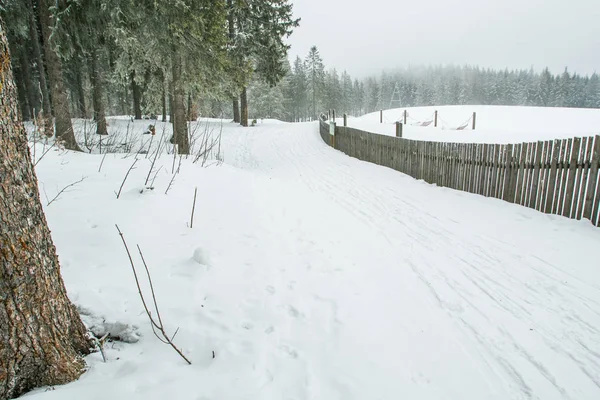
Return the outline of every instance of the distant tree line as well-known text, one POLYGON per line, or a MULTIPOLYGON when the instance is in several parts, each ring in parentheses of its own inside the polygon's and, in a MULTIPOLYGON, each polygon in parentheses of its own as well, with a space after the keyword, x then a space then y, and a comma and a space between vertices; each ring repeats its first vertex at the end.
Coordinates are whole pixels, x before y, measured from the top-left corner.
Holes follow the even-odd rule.
POLYGON ((10 49, 20 109, 24 120, 38 119, 48 135, 56 134, 71 149, 77 149, 71 122, 72 117, 95 118, 98 135, 108 134, 105 115, 132 115, 138 120, 146 113, 174 123, 174 138, 181 154, 189 150, 186 120, 195 119, 201 109, 210 114, 219 114, 215 105, 226 99, 237 122, 248 126, 246 89, 251 79, 261 80, 267 85, 276 85, 286 73, 288 46, 283 41, 300 22, 292 17, 292 4, 286 0, 126 0, 3 0, 0 4, 0 17, 4 21, 10 49))
POLYGON ((546 68, 540 72, 530 70, 497 70, 468 66, 449 66, 409 67, 381 73, 378 77, 372 76, 360 80, 354 79, 345 71, 340 74, 336 69, 326 70, 317 48, 313 46, 304 61, 298 57, 288 69, 288 73, 276 87, 270 89, 256 81, 250 85, 251 114, 261 117, 268 117, 291 121, 297 121, 315 118, 318 113, 331 109, 352 115, 360 115, 382 109, 434 105, 503 105, 596 108, 600 108, 600 78, 597 73, 587 76, 571 73, 566 69, 562 74, 554 75, 546 68), (398 90, 394 93, 396 85, 398 90))

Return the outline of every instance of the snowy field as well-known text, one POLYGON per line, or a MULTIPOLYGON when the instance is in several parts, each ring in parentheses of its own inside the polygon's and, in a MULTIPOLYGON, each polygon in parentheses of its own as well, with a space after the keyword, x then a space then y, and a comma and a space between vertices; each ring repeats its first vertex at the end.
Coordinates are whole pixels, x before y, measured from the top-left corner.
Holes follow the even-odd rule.
MULTIPOLYGON (((440 106, 436 107, 422 107, 406 108, 408 115, 407 122, 403 130, 403 137, 418 140, 472 143, 495 143, 499 144, 528 142, 540 140, 592 136, 600 134, 600 109, 585 109, 495 106, 440 106), (472 130, 472 113, 476 111, 476 131, 472 130), (434 127, 433 120, 436 109, 438 113, 438 128, 434 127), (430 126, 420 126, 431 120, 430 126), (462 131, 455 128, 467 125, 462 131)), ((383 111, 383 125, 380 121, 380 112, 375 112, 360 117, 348 119, 348 126, 372 132, 395 136, 395 121, 403 122, 404 108, 383 111)), ((338 118, 337 122, 339 126, 343 126, 343 118, 338 118)))
MULTIPOLYGON (((38 389, 24 397, 34 399, 127 399, 260 400, 539 399, 599 400, 600 394, 600 230, 588 223, 545 214, 501 201, 429 185, 392 170, 356 160, 326 146, 319 137, 317 123, 287 124, 268 121, 250 129, 214 119, 193 125, 213 138, 222 133, 220 145, 203 163, 184 159, 167 195, 174 159, 159 123, 155 139, 141 134, 149 122, 129 123, 125 119, 109 121, 111 130, 128 131, 141 153, 117 200, 116 194, 136 156, 120 153, 103 156, 92 146, 92 155, 51 149, 36 167, 46 213, 59 255, 68 292, 90 326, 117 322, 134 326, 125 335, 136 343, 107 343, 105 364, 99 352, 86 357, 90 370, 76 382, 60 387, 38 389), (138 268, 143 268, 134 246, 139 243, 152 275, 163 322, 177 345, 192 362, 191 367, 153 335, 140 301, 130 265, 114 224, 124 232, 138 268), (157 143, 164 143, 153 171, 158 171, 152 184, 144 185, 157 143), (188 227, 195 187, 198 191, 193 228, 188 227), (87 178, 66 190, 51 205, 46 205, 62 188, 82 178, 87 178)), ((560 113, 544 126, 569 126, 581 133, 600 128, 592 123, 575 127, 579 110, 563 124, 560 113)), ((493 131, 485 113, 481 112, 481 130, 493 131)), ((600 121, 599 111, 589 113, 589 120, 600 121)), ((447 130, 430 135, 459 135, 447 130)), ((36 144, 37 159, 44 149, 36 144)), ((113 146, 131 143, 120 139, 113 146)), ((202 139, 193 150, 200 153, 202 139)))

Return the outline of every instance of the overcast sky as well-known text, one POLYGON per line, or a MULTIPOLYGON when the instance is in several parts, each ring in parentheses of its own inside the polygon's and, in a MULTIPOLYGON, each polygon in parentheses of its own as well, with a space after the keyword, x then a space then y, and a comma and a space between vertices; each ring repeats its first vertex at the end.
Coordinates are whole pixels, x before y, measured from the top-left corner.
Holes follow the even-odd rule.
POLYGON ((313 44, 317 46, 327 68, 346 69, 351 75, 359 77, 400 66, 430 64, 467 64, 498 68, 528 68, 532 65, 537 71, 548 65, 555 74, 568 66, 570 71, 585 74, 600 72, 600 0, 291 0, 294 5, 294 15, 302 19, 299 26, 288 40, 291 45, 290 56, 292 61, 298 54, 303 60, 313 44))

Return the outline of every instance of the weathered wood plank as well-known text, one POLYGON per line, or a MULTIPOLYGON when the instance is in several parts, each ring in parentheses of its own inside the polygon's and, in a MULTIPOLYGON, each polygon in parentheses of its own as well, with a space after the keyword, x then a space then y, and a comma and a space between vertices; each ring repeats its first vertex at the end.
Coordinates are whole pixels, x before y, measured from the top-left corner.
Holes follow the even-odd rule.
MULTIPOLYGON (((598 175, 600 160, 600 135, 596 135, 594 139, 593 147, 588 177, 588 183, 587 187, 583 217, 592 221, 595 222, 598 214, 598 210, 594 210, 594 201, 596 193, 596 186, 598 175)), ((600 193, 598 193, 598 198, 600 198, 600 193)), ((600 191, 599 187, 597 191, 600 191)))
POLYGON ((543 145, 543 149, 540 173, 540 184, 538 189, 538 193, 537 210, 543 212, 545 209, 545 203, 547 195, 548 187, 548 182, 550 171, 551 153, 552 141, 545 141, 543 145))
POLYGON ((497 160, 498 177, 497 180, 495 197, 499 199, 503 199, 504 182, 504 178, 507 170, 506 159, 507 145, 503 144, 499 146, 499 156, 497 160))
POLYGON ((510 198, 510 194, 512 189, 511 181, 513 168, 512 167, 513 148, 513 144, 508 144, 505 149, 503 160, 502 162, 504 166, 503 183, 502 199, 508 202, 510 198))
POLYGON ((473 164, 473 168, 471 172, 471 180, 472 184, 471 189, 471 193, 481 194, 482 190, 481 190, 483 175, 484 177, 483 164, 484 144, 475 143, 474 146, 473 164))
POLYGON ((530 158, 532 143, 526 143, 525 150, 524 158, 523 177, 523 191, 521 200, 519 204, 522 205, 526 205, 527 197, 529 193, 529 184, 530 168, 529 170, 530 164, 530 158))
POLYGON ((508 186, 505 190, 509 189, 506 195, 505 200, 511 203, 515 203, 516 190, 518 171, 518 159, 520 144, 512 144, 508 146, 512 147, 511 148, 509 156, 510 164, 510 171, 508 181, 508 186))
POLYGON ((581 138, 575 138, 573 141, 573 146, 571 152, 571 156, 569 160, 569 174, 567 184, 565 199, 565 204, 562 215, 566 217, 570 217, 572 213, 573 198, 574 192, 574 188, 577 170, 577 162, 579 157, 581 142, 581 138))
POLYGON ((458 189, 462 191, 464 191, 464 182, 466 162, 467 152, 467 147, 464 143, 459 145, 460 151, 460 167, 459 176, 458 189))
POLYGON ((525 156, 527 149, 527 143, 521 143, 519 146, 519 151, 517 163, 518 163, 518 172, 516 189, 516 193, 515 204, 520 204, 523 196, 524 181, 525 173, 525 156))
POLYGON ((492 189, 490 193, 490 197, 498 198, 499 180, 501 171, 500 170, 499 160, 502 149, 502 145, 496 144, 494 146, 494 150, 492 164, 492 189))
POLYGON ((561 140, 555 140, 552 142, 550 167, 548 181, 547 191, 544 211, 549 214, 553 212, 554 202, 556 198, 555 191, 556 193, 557 167, 558 163, 561 149, 561 140))
POLYGON ((529 206, 530 200, 532 193, 533 182, 534 168, 535 157, 536 143, 530 143, 529 149, 527 157, 527 171, 526 196, 523 205, 527 207, 529 206))
POLYGON ((554 198, 553 201, 552 214, 559 214, 560 203, 560 195, 562 188, 562 177, 564 170, 564 160, 567 144, 567 139, 562 139, 564 140, 559 140, 560 146, 558 154, 557 165, 556 178, 554 198))
POLYGON ((566 189, 568 181, 568 170, 571 152, 572 143, 572 139, 566 139, 563 155, 560 180, 561 184, 559 196, 558 201, 558 205, 557 214, 562 216, 565 206, 565 197, 566 189))
POLYGON ((485 195, 485 189, 487 185, 487 175, 486 171, 487 167, 488 144, 477 144, 478 150, 477 160, 476 164, 477 168, 476 179, 477 185, 474 192, 481 195, 485 195))
POLYGON ((540 174, 540 168, 543 151, 543 141, 538 141, 535 145, 532 160, 533 158, 531 185, 531 191, 530 196, 528 202, 528 207, 531 208, 536 209, 537 205, 536 203, 538 198, 537 198, 539 182, 540 174))
POLYGON ((587 181, 587 177, 589 170, 588 164, 592 147, 592 138, 584 137, 581 144, 581 151, 578 163, 578 176, 576 180, 574 199, 574 211, 571 217, 578 220, 582 219, 583 210, 583 206, 585 198, 585 192, 587 181))
POLYGON ((434 146, 433 142, 427 142, 427 181, 428 183, 432 183, 434 182, 433 177, 433 156, 434 146))

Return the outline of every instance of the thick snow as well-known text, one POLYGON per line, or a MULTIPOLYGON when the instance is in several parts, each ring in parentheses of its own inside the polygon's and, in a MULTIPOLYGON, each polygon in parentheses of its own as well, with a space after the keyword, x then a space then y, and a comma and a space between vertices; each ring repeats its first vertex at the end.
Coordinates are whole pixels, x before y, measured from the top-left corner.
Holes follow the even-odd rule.
MULTIPOLYGON (((406 108, 408 114, 407 123, 403 128, 403 137, 417 140, 474 143, 516 143, 565 138, 600 135, 600 109, 547 108, 537 107, 483 106, 438 106, 436 107, 420 107, 406 108), (433 122, 427 127, 420 126, 422 122, 433 121, 435 110, 438 110, 438 128, 434 127, 433 122), (476 128, 473 132, 471 118, 476 111, 476 128), (455 129, 467 123, 465 130, 455 129)), ((348 126, 368 131, 395 136, 395 121, 403 122, 403 115, 405 108, 383 110, 383 123, 380 123, 380 112, 375 112, 356 118, 348 118, 348 126)), ((340 117, 336 122, 342 127, 343 121, 340 117)))
MULTIPOLYGON (((151 190, 144 187, 152 155, 143 155, 128 178, 118 201, 115 194, 134 158, 123 154, 108 154, 99 174, 102 155, 65 152, 53 148, 37 165, 38 180, 50 199, 65 185, 87 176, 45 208, 70 297, 94 324, 116 324, 119 329, 142 336, 137 343, 107 343, 105 364, 99 352, 86 357, 90 370, 76 382, 49 390, 41 388, 26 396, 47 399, 325 399, 329 400, 430 399, 600 399, 600 230, 588 223, 545 214, 501 201, 429 185, 392 170, 355 160, 326 146, 318 135, 316 123, 284 124, 267 121, 246 130, 228 122, 205 121, 198 125, 222 129, 224 162, 203 168, 185 159, 167 195, 163 194, 172 177, 173 155, 163 154, 154 169, 161 167, 151 190), (129 263, 114 224, 122 229, 140 272, 144 271, 134 246, 139 243, 152 275, 162 318, 170 335, 179 329, 174 341, 193 362, 190 367, 169 347, 154 337, 140 300, 129 263), (188 228, 195 187, 198 191, 193 229, 188 228)), ((132 127, 138 136, 147 123, 137 122, 132 127)), ((111 120, 111 130, 128 122, 111 120)))

